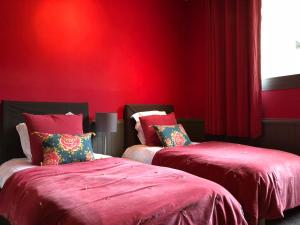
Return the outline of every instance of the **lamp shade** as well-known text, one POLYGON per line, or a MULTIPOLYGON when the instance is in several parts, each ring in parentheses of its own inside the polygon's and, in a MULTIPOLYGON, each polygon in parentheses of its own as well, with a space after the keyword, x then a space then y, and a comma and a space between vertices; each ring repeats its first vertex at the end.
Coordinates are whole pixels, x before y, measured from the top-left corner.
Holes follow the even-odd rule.
POLYGON ((117 113, 96 113, 96 120, 95 122, 96 132, 117 132, 117 113))

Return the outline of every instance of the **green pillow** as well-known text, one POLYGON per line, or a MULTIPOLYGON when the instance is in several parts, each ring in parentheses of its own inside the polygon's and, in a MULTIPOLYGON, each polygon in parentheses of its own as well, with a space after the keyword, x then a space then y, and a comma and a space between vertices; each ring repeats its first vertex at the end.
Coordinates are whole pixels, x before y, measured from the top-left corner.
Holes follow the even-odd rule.
POLYGON ((164 147, 168 147, 185 146, 191 144, 191 140, 189 138, 182 125, 180 124, 176 124, 178 125, 154 125, 153 127, 155 130, 161 142, 164 147))
POLYGON ((91 138, 94 133, 89 133, 76 135, 62 134, 52 134, 46 133, 34 132, 33 134, 37 136, 40 140, 43 153, 43 160, 42 165, 52 165, 65 164, 75 162, 89 161, 94 160, 92 144, 91 138))

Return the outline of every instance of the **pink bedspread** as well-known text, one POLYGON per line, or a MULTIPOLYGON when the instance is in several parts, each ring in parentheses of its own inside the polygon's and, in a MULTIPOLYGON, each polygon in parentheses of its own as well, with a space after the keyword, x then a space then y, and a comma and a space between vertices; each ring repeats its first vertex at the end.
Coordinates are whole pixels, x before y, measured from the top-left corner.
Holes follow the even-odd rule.
POLYGON ((243 225, 247 224, 241 212, 241 206, 232 196, 229 192, 219 185, 210 181, 176 170, 147 165, 123 159, 109 158, 89 162, 68 164, 68 165, 38 167, 22 171, 15 174, 5 183, 4 187, 0 192, 0 214, 7 218, 15 225, 117 225, 183 225, 187 224, 194 225, 243 225))
POLYGON ((269 219, 283 216, 283 211, 300 205, 300 157, 296 155, 276 150, 259 148, 243 145, 221 142, 206 142, 185 147, 166 148, 158 152, 154 157, 152 163, 156 165, 176 168, 213 181, 218 183, 230 191, 241 204, 245 213, 245 217, 250 225, 257 224, 258 219, 265 218, 269 219))

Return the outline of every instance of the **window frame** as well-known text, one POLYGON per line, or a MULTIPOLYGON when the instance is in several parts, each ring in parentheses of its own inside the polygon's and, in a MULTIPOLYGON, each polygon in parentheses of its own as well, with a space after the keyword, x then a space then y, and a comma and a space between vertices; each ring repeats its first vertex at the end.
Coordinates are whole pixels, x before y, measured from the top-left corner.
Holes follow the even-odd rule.
POLYGON ((296 88, 300 88, 300 74, 293 74, 295 75, 290 75, 284 76, 274 77, 263 79, 262 80, 262 91, 277 90, 292 89, 296 88))

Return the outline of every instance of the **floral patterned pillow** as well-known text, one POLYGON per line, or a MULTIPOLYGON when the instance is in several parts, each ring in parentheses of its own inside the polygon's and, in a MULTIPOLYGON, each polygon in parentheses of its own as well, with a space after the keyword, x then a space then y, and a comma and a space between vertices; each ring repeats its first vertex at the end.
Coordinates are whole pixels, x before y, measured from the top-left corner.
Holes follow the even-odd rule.
POLYGON ((155 125, 153 126, 161 142, 164 147, 170 147, 183 146, 191 144, 191 140, 189 138, 182 125, 180 124, 176 124, 178 125, 161 125, 163 126, 155 125))
POLYGON ((33 134, 40 139, 43 155, 43 161, 40 165, 52 165, 65 164, 75 162, 89 161, 94 160, 92 144, 91 138, 93 133, 80 134, 76 135, 62 134, 52 134, 46 133, 34 132, 33 134))

